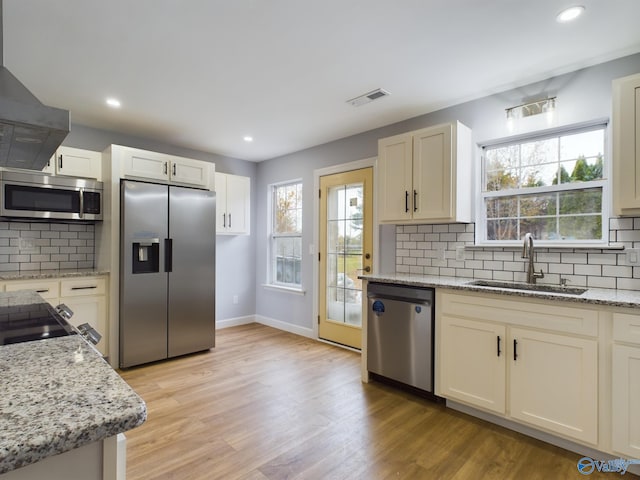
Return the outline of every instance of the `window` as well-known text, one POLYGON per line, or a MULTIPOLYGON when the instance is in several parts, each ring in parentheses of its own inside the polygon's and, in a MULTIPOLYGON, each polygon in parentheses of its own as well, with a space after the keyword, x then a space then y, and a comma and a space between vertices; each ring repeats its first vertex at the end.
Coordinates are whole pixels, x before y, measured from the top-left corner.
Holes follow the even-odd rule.
POLYGON ((270 284, 294 288, 301 288, 302 232, 302 182, 293 182, 272 186, 272 207, 270 261, 270 284))
POLYGON ((483 243, 519 241, 526 233, 532 233, 535 239, 547 243, 601 243, 607 240, 604 228, 607 224, 605 203, 607 185, 606 178, 605 137, 606 125, 598 125, 585 129, 566 131, 550 136, 531 138, 517 142, 484 147, 482 156, 481 217, 478 239, 483 243))

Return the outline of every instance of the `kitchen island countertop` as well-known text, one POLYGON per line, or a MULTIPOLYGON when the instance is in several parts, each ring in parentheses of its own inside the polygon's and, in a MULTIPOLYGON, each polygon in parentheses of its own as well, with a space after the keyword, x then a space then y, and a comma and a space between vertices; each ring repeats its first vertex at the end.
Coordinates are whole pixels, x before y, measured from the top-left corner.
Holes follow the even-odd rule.
MULTIPOLYGON (((146 404, 92 347, 79 334, 61 337, 0 346, 0 381, 1 385, 0 406, 0 475, 51 456, 71 450, 124 432, 142 424, 146 418, 146 404)), ((37 294, 21 291, 16 294, 0 293, 0 305, 14 305, 35 299, 43 301, 37 294)))
POLYGON ((416 275, 397 273, 387 274, 370 274, 358 276, 370 282, 387 283, 410 286, 453 289, 532 298, 580 303, 595 304, 620 307, 640 307, 640 291, 591 288, 587 289, 583 294, 579 295, 541 291, 512 289, 474 285, 469 283, 479 279, 455 277, 416 275))

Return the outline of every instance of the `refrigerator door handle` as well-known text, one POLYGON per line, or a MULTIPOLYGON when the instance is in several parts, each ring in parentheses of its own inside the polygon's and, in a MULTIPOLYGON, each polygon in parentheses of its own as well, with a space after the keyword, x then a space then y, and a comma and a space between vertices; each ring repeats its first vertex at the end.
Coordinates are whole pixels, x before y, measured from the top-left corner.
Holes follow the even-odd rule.
POLYGON ((172 272, 172 250, 173 240, 168 238, 166 239, 165 240, 165 272, 172 272))

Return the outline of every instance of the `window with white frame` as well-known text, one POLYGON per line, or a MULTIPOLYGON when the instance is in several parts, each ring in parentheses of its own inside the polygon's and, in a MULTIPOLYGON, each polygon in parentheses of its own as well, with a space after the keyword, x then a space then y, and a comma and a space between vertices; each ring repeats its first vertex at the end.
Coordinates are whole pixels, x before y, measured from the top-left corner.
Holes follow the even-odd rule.
POLYGON ((302 181, 291 182, 272 186, 272 199, 270 261, 270 283, 274 285, 293 288, 301 288, 302 233, 302 181))
POLYGON ((519 241, 527 232, 543 243, 558 244, 603 243, 607 241, 607 174, 605 152, 606 125, 598 125, 585 128, 564 130, 555 134, 529 138, 515 142, 483 147, 481 184, 480 193, 482 205, 478 226, 478 239, 480 243, 506 243, 519 241))

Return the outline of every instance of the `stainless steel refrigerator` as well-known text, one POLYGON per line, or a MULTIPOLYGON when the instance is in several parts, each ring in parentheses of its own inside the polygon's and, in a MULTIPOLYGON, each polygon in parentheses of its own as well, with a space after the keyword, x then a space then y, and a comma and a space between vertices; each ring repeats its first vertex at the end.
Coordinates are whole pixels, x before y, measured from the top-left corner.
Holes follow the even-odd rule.
POLYGON ((121 182, 121 213, 120 238, 121 242, 120 283, 120 366, 124 368, 208 349, 215 347, 215 192, 126 180, 121 182))

